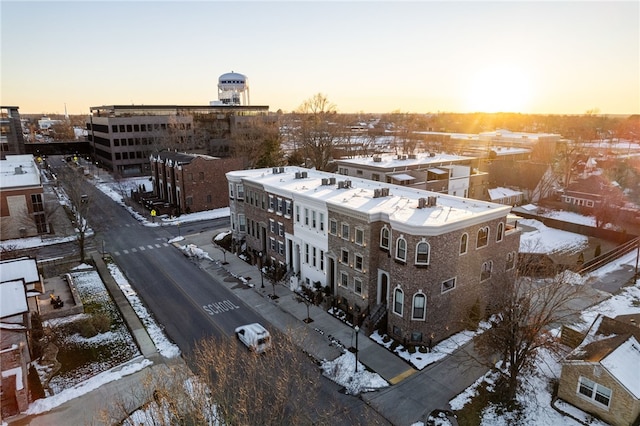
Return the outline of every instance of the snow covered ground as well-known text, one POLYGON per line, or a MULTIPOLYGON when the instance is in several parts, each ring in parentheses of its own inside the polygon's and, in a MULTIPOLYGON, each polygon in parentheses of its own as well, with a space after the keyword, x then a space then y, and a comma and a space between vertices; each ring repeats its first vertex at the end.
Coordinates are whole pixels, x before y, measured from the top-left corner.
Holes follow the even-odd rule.
MULTIPOLYGON (((527 386, 518 397, 525 408, 525 424, 540 425, 580 425, 573 420, 561 415, 550 406, 550 380, 559 377, 560 363, 549 354, 541 353, 538 371, 526 379, 527 386)), ((36 401, 30 405, 27 414, 41 413, 99 387, 104 384, 140 370, 150 365, 151 361, 138 358, 110 370, 88 378, 84 381, 51 397, 36 401)), ((367 372, 360 363, 358 373, 353 376, 354 355, 347 351, 343 355, 322 365, 323 374, 345 387, 348 392, 354 394, 386 386, 386 382, 378 374, 367 372)), ((583 323, 575 326, 587 328, 599 313, 611 316, 630 313, 640 313, 640 280, 633 286, 624 289, 617 295, 583 312, 582 317, 583 323)), ((179 356, 179 349, 169 341, 142 304, 124 276, 115 265, 110 265, 110 271, 149 331, 151 337, 161 353, 168 357, 179 356)), ((166 218, 153 223, 123 203, 122 192, 114 183, 97 182, 96 186, 125 208, 145 226, 175 225, 179 223, 229 216, 229 209, 183 215, 178 218, 166 218)), ((527 222, 529 226, 535 227, 537 231, 524 239, 537 239, 533 246, 543 246, 548 250, 556 250, 560 247, 583 244, 582 239, 577 237, 569 237, 562 231, 527 222)), ((421 368, 449 354, 456 347, 473 337, 472 333, 461 333, 434 347, 432 352, 427 354, 419 353, 402 355, 417 368, 421 368)), ((487 426, 514 424, 508 414, 499 414, 490 407, 484 412, 482 424, 487 426)), ((451 401, 453 410, 462 408, 476 392, 478 385, 483 381, 491 382, 491 375, 483 378, 451 401)), ((590 275, 596 277, 624 264, 635 265, 636 258, 634 252, 590 275)), ((20 240, 21 247, 35 247, 43 244, 40 238, 20 240)), ((448 425, 447 419, 438 419, 437 424, 448 425)), ((139 181, 131 180, 131 186, 137 187, 139 181)), ((372 335, 382 344, 382 336, 372 335)), ((580 410, 575 410, 578 418, 581 414, 580 410)), ((186 250, 196 251, 193 247, 186 250)))

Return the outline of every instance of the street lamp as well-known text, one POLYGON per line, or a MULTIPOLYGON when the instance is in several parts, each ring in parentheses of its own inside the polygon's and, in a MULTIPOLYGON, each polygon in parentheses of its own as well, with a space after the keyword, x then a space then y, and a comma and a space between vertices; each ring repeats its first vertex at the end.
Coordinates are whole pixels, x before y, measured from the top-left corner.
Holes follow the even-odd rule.
POLYGON ((355 371, 357 374, 358 368, 358 341, 359 327, 356 325, 354 328, 356 335, 355 355, 355 371))
POLYGON ((262 256, 263 254, 261 250, 258 254, 259 256, 259 264, 261 280, 261 288, 265 288, 264 283, 262 265, 262 256))

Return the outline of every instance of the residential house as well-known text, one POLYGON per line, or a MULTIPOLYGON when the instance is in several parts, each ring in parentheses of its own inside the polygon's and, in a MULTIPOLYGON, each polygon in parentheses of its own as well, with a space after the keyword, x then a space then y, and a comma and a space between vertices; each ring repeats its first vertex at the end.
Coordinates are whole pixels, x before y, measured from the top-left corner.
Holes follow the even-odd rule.
POLYGON ((624 322, 601 315, 599 315, 586 333, 578 346, 563 360, 558 392, 559 398, 613 425, 628 425, 637 424, 640 419, 640 358, 640 329, 636 324, 624 322))
POLYGON ((2 229, 1 236, 2 240, 28 237, 47 233, 48 227, 44 205, 44 192, 39 169, 32 155, 7 155, 5 160, 0 160, 0 216, 2 220, 2 229))
POLYGON ((386 330, 396 339, 414 345, 425 345, 439 341, 463 329, 472 310, 483 312, 490 297, 489 289, 494 281, 515 275, 520 233, 507 219, 511 207, 376 181, 294 167, 277 167, 270 169, 244 170, 227 173, 233 238, 249 255, 278 265, 287 270, 290 284, 325 288, 352 323, 371 328, 386 318, 386 330))
POLYGON ((174 152, 161 152, 150 156, 153 192, 158 199, 157 203, 166 204, 173 214, 190 213, 228 207, 229 201, 225 176, 225 172, 244 168, 244 160, 240 158, 220 158, 203 155, 190 154, 174 152))
POLYGON ((24 411, 28 408, 29 398, 28 367, 31 361, 29 346, 30 317, 25 284, 22 279, 0 282, 0 359, 1 381, 1 418, 6 418, 24 411))

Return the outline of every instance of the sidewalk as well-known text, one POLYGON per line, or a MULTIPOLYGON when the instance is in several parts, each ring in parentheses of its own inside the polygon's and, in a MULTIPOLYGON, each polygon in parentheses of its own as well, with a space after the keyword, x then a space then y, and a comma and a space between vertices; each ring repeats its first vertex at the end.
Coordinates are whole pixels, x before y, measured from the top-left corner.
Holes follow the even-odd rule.
MULTIPOLYGON (((226 286, 267 321, 282 332, 297 331, 303 336, 302 347, 318 361, 335 359, 341 355, 343 350, 356 346, 356 336, 353 328, 332 316, 325 310, 317 306, 310 306, 309 313, 312 322, 308 324, 303 321, 307 316, 307 308, 305 304, 297 302, 293 291, 282 285, 275 285, 276 294, 278 298, 274 300, 268 296, 273 293, 273 285, 266 278, 262 278, 258 267, 249 264, 231 253, 223 254, 222 250, 212 243, 212 237, 228 229, 216 229, 193 235, 184 236, 184 240, 174 244, 179 245, 193 244, 207 253, 214 261, 204 260, 200 262, 202 268, 226 286), (247 280, 249 286, 235 280, 224 279, 233 276, 247 280), (260 287, 263 280, 265 288, 260 287)), ((363 364, 392 384, 397 383, 417 371, 408 363, 390 352, 363 334, 358 334, 358 360, 363 364)))

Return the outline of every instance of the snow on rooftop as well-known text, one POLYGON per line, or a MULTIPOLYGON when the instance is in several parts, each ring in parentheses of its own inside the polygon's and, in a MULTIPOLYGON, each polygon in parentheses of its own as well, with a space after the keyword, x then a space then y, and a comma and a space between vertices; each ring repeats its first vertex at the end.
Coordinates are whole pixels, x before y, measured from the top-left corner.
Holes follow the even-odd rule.
POLYGON ((499 199, 507 197, 522 195, 523 193, 520 191, 513 190, 509 188, 503 187, 493 188, 488 190, 489 194, 491 200, 499 199))
POLYGON ((238 182, 242 179, 262 185, 267 192, 291 198, 300 202, 306 198, 326 204, 329 208, 346 209, 368 215, 370 221, 382 220, 390 223, 400 231, 420 233, 426 235, 439 235, 461 227, 482 223, 488 220, 505 217, 510 212, 510 207, 504 205, 431 192, 412 188, 295 167, 286 167, 282 173, 273 173, 272 169, 262 169, 235 171, 227 173, 227 179, 238 182), (436 205, 432 207, 418 208, 418 199, 436 196, 436 205), (375 197, 374 190, 389 187, 389 196, 375 197), (340 188, 337 182, 346 180, 350 181, 350 188, 340 188), (322 184, 322 179, 332 178, 336 178, 336 184, 322 184), (307 172, 307 178, 295 178, 296 172, 307 172))
POLYGON ((413 167, 422 165, 427 166, 430 164, 440 164, 446 162, 459 162, 472 160, 472 157, 441 153, 437 153, 433 156, 429 153, 417 153, 413 159, 408 156, 400 157, 405 159, 399 159, 398 155, 387 154, 377 155, 376 157, 379 161, 370 156, 364 157, 358 157, 350 159, 341 159, 337 161, 340 164, 359 165, 380 168, 395 168, 402 169, 409 166, 413 167))
POLYGON ((601 361, 601 364, 615 377, 638 399, 640 399, 640 376, 636 368, 628 368, 631 366, 640 366, 640 345, 634 337, 630 335, 629 339, 619 346, 601 361))
POLYGON ((39 170, 32 155, 7 155, 5 160, 0 160, 0 188, 6 189, 35 186, 40 186, 41 183, 39 170))
POLYGON ((24 284, 21 280, 2 282, 0 285, 0 318, 4 318, 16 315, 28 311, 28 308, 24 284))
POLYGON ((2 261, 0 263, 0 282, 19 279, 24 279, 24 282, 28 284, 40 281, 36 260, 31 258, 20 258, 18 259, 13 259, 2 261))

